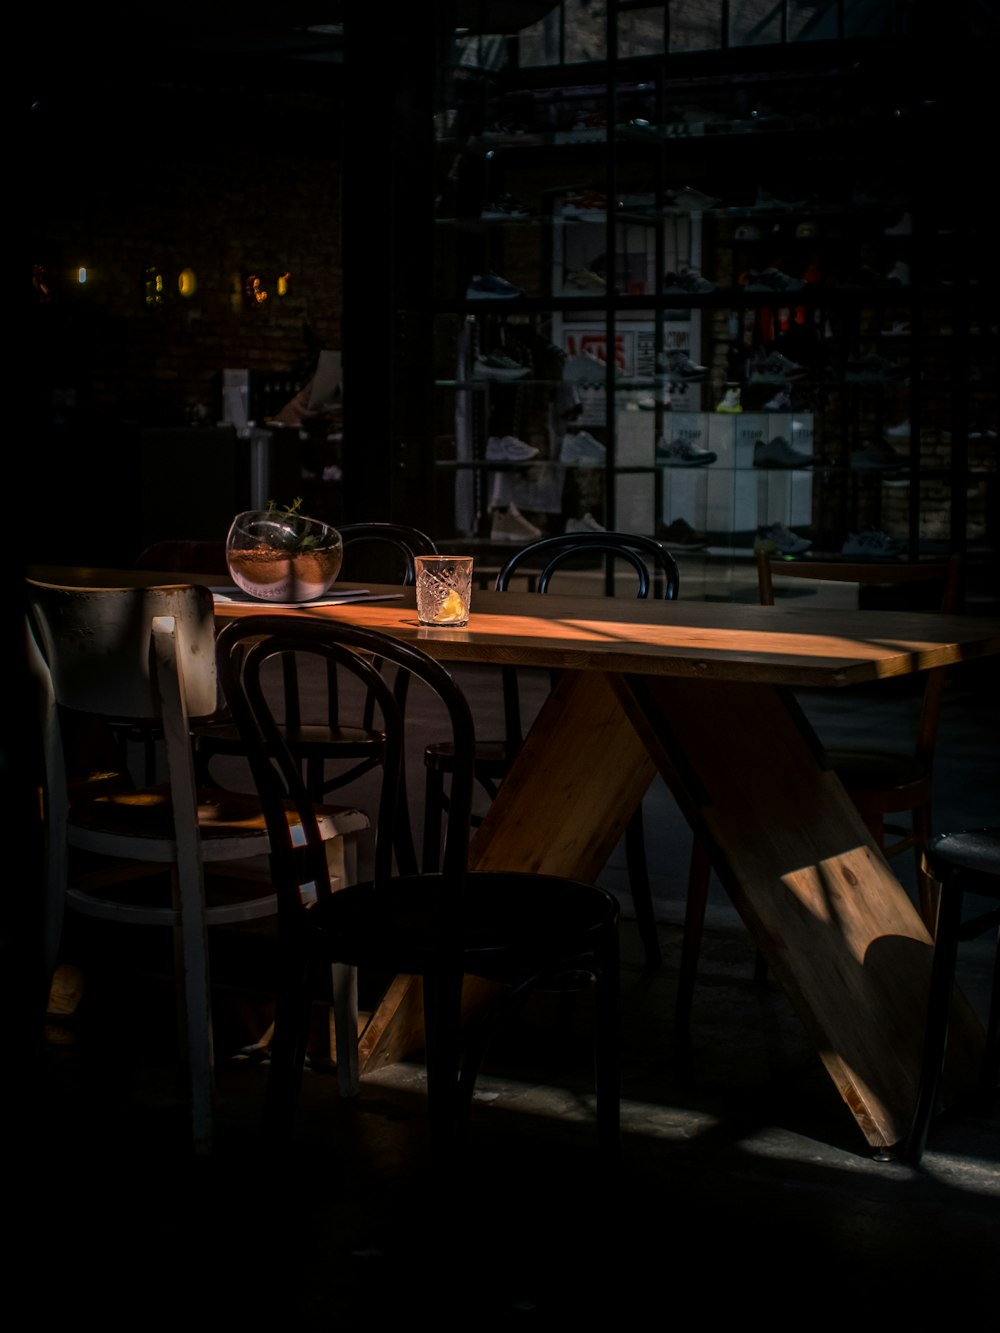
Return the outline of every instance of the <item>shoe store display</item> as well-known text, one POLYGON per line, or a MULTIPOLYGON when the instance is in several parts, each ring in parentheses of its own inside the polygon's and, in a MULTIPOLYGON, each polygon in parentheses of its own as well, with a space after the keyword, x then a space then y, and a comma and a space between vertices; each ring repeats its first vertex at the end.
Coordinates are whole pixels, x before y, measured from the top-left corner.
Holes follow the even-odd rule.
POLYGON ((802 554, 810 548, 812 544, 810 540, 800 536, 781 523, 776 523, 769 526, 760 526, 753 548, 755 552, 763 552, 769 554, 778 554, 793 555, 802 554))
POLYGON ((524 294, 522 289, 511 283, 491 270, 481 275, 475 275, 469 283, 466 294, 466 299, 508 300, 521 298, 524 294))
POLYGON ((903 286, 908 286, 911 282, 909 265, 903 261, 899 260, 885 276, 887 281, 892 283, 896 283, 903 286))
POLYGON ((887 439, 902 439, 909 440, 911 435, 911 424, 909 418, 886 428, 883 433, 887 439))
POLYGON ((667 550, 675 551, 704 549, 708 544, 708 539, 704 534, 697 532, 684 518, 677 518, 668 525, 658 524, 655 537, 667 550))
POLYGON ((912 330, 911 325, 909 321, 894 321, 890 327, 881 330, 881 336, 890 338, 905 337, 911 336, 912 330))
POLYGON ((636 405, 640 410, 647 411, 652 411, 659 407, 668 411, 671 407, 671 399, 669 393, 664 392, 657 396, 649 395, 640 396, 637 401, 636 405))
POLYGON ((718 456, 715 452, 703 449, 687 440, 675 440, 668 442, 659 439, 655 447, 655 464, 673 467, 682 467, 703 466, 716 462, 718 456))
POLYGON ((810 466, 818 462, 814 455, 797 452, 783 436, 777 436, 768 441, 757 441, 754 448, 753 466, 761 468, 794 468, 810 466))
POLYGON ((520 512, 512 502, 505 510, 493 510, 490 538, 493 542, 527 543, 543 536, 542 530, 527 520, 520 512))
POLYGON ((568 519, 565 526, 565 533, 584 532, 607 532, 606 528, 595 519, 588 510, 582 517, 568 519))
POLYGON ((766 352, 762 349, 748 360, 748 378, 758 383, 781 384, 808 376, 808 370, 777 351, 766 352))
POLYGON ((841 554, 868 559, 893 559, 905 552, 905 543, 879 530, 867 529, 856 534, 849 534, 843 545, 841 554))
POLYGON ((694 295, 702 295, 716 291, 716 284, 705 278, 695 269, 682 266, 678 272, 669 272, 664 275, 662 291, 667 294, 694 295))
POLYGON ((658 354, 656 361, 657 371, 662 374, 679 380, 701 380, 708 374, 708 367, 695 362, 689 355, 681 350, 674 350, 658 354))
POLYGON ((560 451, 559 461, 566 465, 582 467, 599 467, 605 465, 607 454, 606 447, 585 431, 564 435, 560 451))
POLYGON ((536 457, 539 452, 538 448, 530 445, 510 435, 502 437, 489 437, 486 448, 486 459, 492 461, 524 462, 536 457))
POLYGON ((496 350, 486 355, 477 357, 473 365, 473 378, 505 381, 521 379, 529 375, 532 369, 514 360, 501 351, 496 350))
POLYGON ((784 389, 780 389, 771 399, 764 403, 763 408, 766 411, 794 411, 793 402, 790 393, 784 389))
POLYGON ((741 413, 743 409, 741 402, 741 391, 739 387, 732 387, 725 390, 723 397, 717 405, 715 410, 719 413, 728 413, 732 414, 741 413))
POLYGON ((746 276, 745 291, 759 293, 775 293, 779 294, 800 291, 805 288, 806 284, 804 280, 783 273, 775 268, 769 268, 759 271, 749 271, 746 276))
POLYGON ((908 368, 875 354, 851 356, 845 365, 844 378, 847 382, 876 384, 893 382, 902 383, 907 380, 909 373, 908 368))

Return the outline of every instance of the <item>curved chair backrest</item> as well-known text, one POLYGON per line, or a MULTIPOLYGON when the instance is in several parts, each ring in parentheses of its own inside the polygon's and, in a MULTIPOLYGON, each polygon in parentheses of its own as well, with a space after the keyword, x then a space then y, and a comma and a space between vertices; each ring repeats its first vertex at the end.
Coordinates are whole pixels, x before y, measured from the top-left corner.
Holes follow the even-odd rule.
POLYGON ((446 916, 457 904, 466 868, 471 813, 475 739, 472 715, 464 695, 448 671, 419 649, 365 628, 332 621, 317 622, 263 615, 230 622, 221 630, 217 645, 220 674, 227 701, 241 734, 265 810, 272 851, 272 867, 287 910, 300 911, 299 887, 313 882, 319 895, 330 892, 323 847, 316 826, 315 815, 299 766, 285 744, 280 719, 274 714, 261 672, 273 658, 314 656, 331 672, 349 673, 359 680, 377 708, 386 740, 374 850, 375 881, 391 877, 397 809, 405 796, 403 765, 405 713, 399 680, 420 679, 437 697, 450 719, 455 766, 443 861, 445 888, 442 904, 446 916), (307 835, 305 848, 293 843, 283 802, 294 801, 307 835), (396 667, 396 684, 391 684, 379 670, 379 662, 396 667))
POLYGON ((642 535, 614 532, 587 532, 562 534, 537 540, 514 554, 499 571, 495 584, 497 591, 506 591, 511 577, 525 564, 542 569, 538 579, 538 592, 546 593, 552 578, 559 568, 569 564, 584 554, 601 554, 628 564, 637 575, 637 597, 645 598, 652 594, 667 600, 676 599, 679 593, 679 571, 673 557, 654 539, 642 535))
MULTIPOLYGON (((432 539, 419 529, 387 522, 371 522, 339 525, 337 529, 340 533, 344 544, 344 555, 349 577, 354 557, 362 554, 360 547, 382 547, 380 554, 389 554, 396 571, 402 561, 403 577, 401 581, 404 586, 413 586, 415 579, 414 556, 426 554, 430 555, 437 554, 437 549, 432 539)), ((378 581, 398 581, 393 578, 378 581)))
POLYGON ((47 663, 57 704, 76 711, 125 720, 153 720, 162 716, 150 647, 157 620, 167 618, 173 623, 188 712, 193 718, 211 715, 217 707, 217 680, 215 660, 215 622, 212 596, 208 589, 192 585, 96 589, 60 586, 27 580, 28 609, 39 648, 47 663))

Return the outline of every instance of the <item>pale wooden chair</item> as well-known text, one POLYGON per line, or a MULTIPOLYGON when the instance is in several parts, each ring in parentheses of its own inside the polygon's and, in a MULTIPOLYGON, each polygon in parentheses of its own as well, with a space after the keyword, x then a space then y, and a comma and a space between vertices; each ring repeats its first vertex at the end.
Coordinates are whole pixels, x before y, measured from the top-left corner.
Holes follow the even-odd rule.
MULTIPOLYGON (((42 978, 50 982, 58 963, 66 908, 108 921, 172 929, 175 939, 175 971, 181 1052, 189 1073, 191 1130, 195 1151, 209 1151, 212 1137, 213 1048, 207 927, 275 916, 278 904, 266 866, 271 844, 258 797, 195 784, 191 720, 214 713, 217 706, 214 608, 209 590, 189 585, 133 589, 83 589, 27 581, 28 653, 40 710, 45 880, 42 978), (155 723, 162 736, 166 780, 139 789, 121 759, 108 723, 155 723)), ((317 812, 332 876, 339 885, 357 880, 356 839, 370 822, 362 811, 322 806, 317 812)), ((350 1025, 350 977, 334 998, 339 1025, 350 1025)), ((352 1078, 348 1037, 342 1084, 352 1078)), ((292 835, 300 820, 289 810, 292 835)))

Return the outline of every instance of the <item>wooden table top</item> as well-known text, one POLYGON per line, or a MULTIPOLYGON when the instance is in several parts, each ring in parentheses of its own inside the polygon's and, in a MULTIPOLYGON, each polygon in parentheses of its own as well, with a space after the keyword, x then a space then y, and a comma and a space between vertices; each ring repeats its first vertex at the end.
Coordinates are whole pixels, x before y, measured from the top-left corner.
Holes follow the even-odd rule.
MULTIPOLYGON (((714 602, 650 600, 475 590, 469 626, 462 629, 428 629, 417 625, 413 590, 371 585, 371 591, 396 595, 390 600, 329 607, 306 604, 285 610, 263 603, 217 605, 220 619, 266 613, 348 621, 418 645, 443 660, 755 682, 778 685, 836 687, 896 676, 1000 653, 1000 619, 907 612, 866 611, 714 602)), ((74 567, 32 567, 28 577, 69 585, 121 587, 188 582, 220 587, 218 576, 74 567)))

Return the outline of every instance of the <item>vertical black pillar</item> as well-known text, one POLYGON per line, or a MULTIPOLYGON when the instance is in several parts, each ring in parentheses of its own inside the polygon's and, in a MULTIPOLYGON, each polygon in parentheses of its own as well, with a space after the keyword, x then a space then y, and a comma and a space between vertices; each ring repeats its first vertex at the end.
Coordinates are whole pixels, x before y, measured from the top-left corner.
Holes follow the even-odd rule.
POLYGON ((426 525, 433 459, 432 404, 432 260, 435 175, 433 164, 435 81, 439 73, 439 33, 452 30, 443 6, 402 5, 394 8, 362 3, 346 6, 344 35, 345 83, 342 206, 345 521, 388 520, 426 525))

